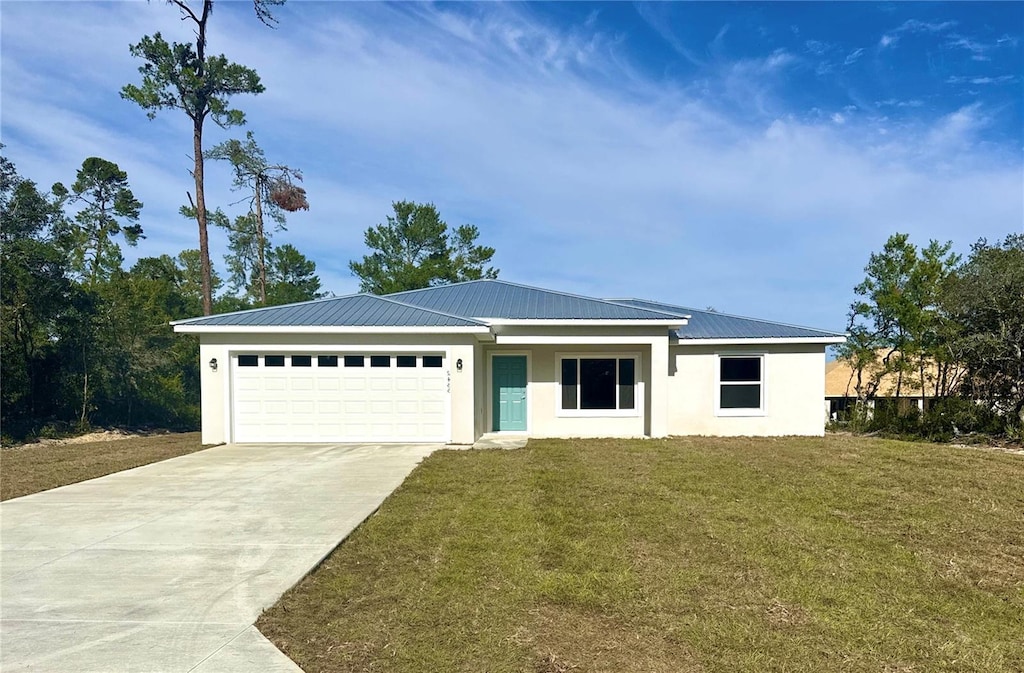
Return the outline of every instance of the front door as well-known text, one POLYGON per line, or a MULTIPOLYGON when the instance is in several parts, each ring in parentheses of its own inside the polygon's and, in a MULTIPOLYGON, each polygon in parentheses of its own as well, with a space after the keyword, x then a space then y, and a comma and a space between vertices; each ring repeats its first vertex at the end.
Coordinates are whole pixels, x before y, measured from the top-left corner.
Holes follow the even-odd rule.
POLYGON ((523 431, 527 430, 526 387, 527 383, 526 364, 526 356, 519 355, 515 356, 493 356, 492 361, 492 378, 493 382, 492 405, 493 431, 523 431))

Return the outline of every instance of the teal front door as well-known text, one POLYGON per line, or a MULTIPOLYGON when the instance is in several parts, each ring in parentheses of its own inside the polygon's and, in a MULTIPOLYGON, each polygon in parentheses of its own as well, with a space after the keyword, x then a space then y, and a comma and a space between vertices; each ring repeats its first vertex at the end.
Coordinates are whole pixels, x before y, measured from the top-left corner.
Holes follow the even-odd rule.
POLYGON ((492 407, 493 431, 525 431, 527 427, 526 390, 527 392, 526 356, 493 356, 492 361, 492 407))

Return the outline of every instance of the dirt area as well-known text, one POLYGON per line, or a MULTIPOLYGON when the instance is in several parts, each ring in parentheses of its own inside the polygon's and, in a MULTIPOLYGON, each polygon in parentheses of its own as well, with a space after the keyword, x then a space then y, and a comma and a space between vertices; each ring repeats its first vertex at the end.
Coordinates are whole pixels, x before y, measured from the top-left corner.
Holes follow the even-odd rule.
POLYGON ((998 445, 977 445, 953 443, 949 445, 955 448, 961 448, 997 452, 1024 456, 1024 447, 1013 445, 1000 446, 998 445))
POLYGON ((39 442, 0 449, 0 500, 5 500, 101 476, 204 449, 199 432, 185 433, 155 432, 145 435, 110 430, 72 438, 39 442))
POLYGON ((49 446, 72 445, 123 440, 132 438, 168 436, 180 434, 165 430, 143 431, 130 431, 115 428, 111 429, 103 429, 72 437, 52 438, 46 438, 10 446, 5 446, 3 450, 33 448, 43 446, 49 446))
POLYGON ((42 439, 18 446, 29 447, 37 445, 61 445, 108 441, 143 436, 139 433, 116 429, 96 431, 73 437, 54 439, 42 439))
MULTIPOLYGON (((957 448, 1006 453, 1017 455, 1024 455, 1024 444, 1014 442, 992 443, 1002 441, 997 438, 985 436, 966 435, 969 443, 954 441, 946 443, 936 443, 935 446, 947 446, 953 448, 957 448), (970 439, 975 439, 978 443, 973 443, 970 439)), ((844 430, 831 430, 826 432, 826 436, 847 437, 853 438, 858 437, 883 439, 887 437, 875 432, 859 434, 844 430)), ((906 442, 915 440, 902 440, 906 442)))

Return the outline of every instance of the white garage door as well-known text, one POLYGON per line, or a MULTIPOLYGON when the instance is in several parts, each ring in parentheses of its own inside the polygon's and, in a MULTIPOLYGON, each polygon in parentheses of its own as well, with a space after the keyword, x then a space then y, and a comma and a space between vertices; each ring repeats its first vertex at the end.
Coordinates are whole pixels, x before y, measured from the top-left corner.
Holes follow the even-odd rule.
POLYGON ((233 440, 237 442, 447 442, 449 438, 450 407, 448 370, 444 355, 437 353, 351 353, 312 352, 299 354, 241 353, 232 355, 233 440))

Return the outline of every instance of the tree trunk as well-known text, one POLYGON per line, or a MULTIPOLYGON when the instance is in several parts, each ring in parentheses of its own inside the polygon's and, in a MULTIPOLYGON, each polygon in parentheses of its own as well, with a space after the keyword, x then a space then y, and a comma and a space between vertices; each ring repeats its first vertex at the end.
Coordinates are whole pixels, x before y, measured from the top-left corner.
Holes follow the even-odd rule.
POLYGON ((924 363, 924 355, 920 356, 919 365, 921 392, 921 400, 920 409, 922 416, 925 410, 926 396, 926 387, 924 363))
POLYGON ((265 307, 267 298, 267 279, 265 253, 265 243, 262 200, 263 180, 261 176, 257 176, 255 194, 255 201, 258 247, 258 289, 260 305, 265 307))
MULTIPOLYGON (((204 183, 204 161, 202 149, 202 141, 203 125, 209 106, 205 96, 198 103, 193 120, 194 162, 194 176, 196 191, 195 211, 199 232, 200 254, 200 265, 203 311, 204 315, 212 315, 212 275, 208 239, 204 183)), ((196 53, 198 66, 197 75, 200 80, 205 79, 205 70, 206 24, 213 5, 212 0, 204 0, 202 16, 197 25, 196 53)))
POLYGON ((83 356, 82 360, 83 368, 83 383, 82 404, 80 416, 80 428, 84 429, 86 423, 88 400, 88 365, 87 348, 83 344, 82 352, 83 356))
POLYGON ((900 402, 903 377, 903 355, 901 351, 897 364, 899 368, 897 374, 897 379, 895 393, 895 401, 897 414, 901 415, 900 410, 900 402))
POLYGON ((200 266, 203 315, 212 315, 212 297, 211 264, 210 260, 204 187, 204 167, 202 149, 202 118, 198 116, 194 122, 194 174, 196 193, 195 213, 199 230, 200 266))

